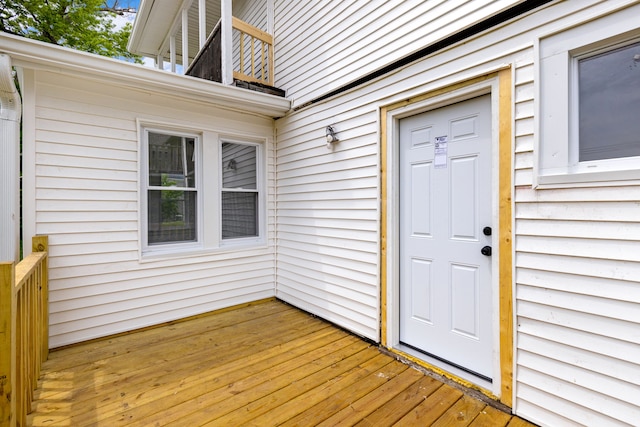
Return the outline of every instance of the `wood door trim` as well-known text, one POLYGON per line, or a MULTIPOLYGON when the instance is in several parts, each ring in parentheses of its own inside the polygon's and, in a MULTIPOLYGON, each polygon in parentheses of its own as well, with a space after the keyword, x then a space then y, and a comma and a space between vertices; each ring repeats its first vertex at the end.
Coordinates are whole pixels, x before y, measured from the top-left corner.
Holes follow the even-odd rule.
MULTIPOLYGON (((393 352, 402 353, 392 348, 393 344, 388 342, 389 312, 387 297, 389 289, 389 239, 394 237, 388 223, 389 219, 388 205, 389 201, 389 158, 388 154, 389 144, 394 142, 388 140, 389 125, 387 121, 388 113, 419 102, 487 81, 497 79, 498 91, 498 121, 499 125, 498 144, 498 188, 491 191, 498 191, 499 258, 498 263, 499 297, 499 342, 495 344, 499 349, 500 373, 500 397, 493 396, 489 390, 480 389, 484 393, 490 395, 509 407, 513 406, 513 353, 514 337, 513 298, 512 189, 512 68, 508 67, 498 71, 452 85, 424 93, 380 108, 380 183, 381 193, 380 272, 381 344, 393 352)), ((476 388, 467 381, 457 378, 452 378, 457 382, 476 388)), ((439 373, 443 373, 441 369, 428 366, 439 373)), ((410 356, 409 358, 421 364, 426 364, 410 356)))

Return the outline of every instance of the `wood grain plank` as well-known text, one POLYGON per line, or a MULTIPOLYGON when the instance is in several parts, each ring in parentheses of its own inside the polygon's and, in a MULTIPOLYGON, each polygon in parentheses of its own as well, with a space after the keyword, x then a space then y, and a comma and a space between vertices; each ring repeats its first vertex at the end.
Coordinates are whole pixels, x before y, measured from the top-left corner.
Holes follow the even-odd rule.
POLYGON ((534 427, 534 425, 520 418, 514 416, 509 422, 506 427, 534 427))
MULTIPOLYGON (((165 401, 167 397, 175 402, 176 389, 181 391, 179 397, 183 400, 202 393, 197 391, 205 385, 217 383, 221 374, 240 370, 240 378, 251 374, 251 369, 246 369, 246 364, 252 362, 262 370, 271 366, 263 360, 268 357, 272 361, 283 360, 276 358, 274 352, 269 352, 269 348, 273 348, 283 353, 287 359, 307 352, 347 337, 346 333, 327 328, 327 324, 315 319, 316 325, 308 330, 300 330, 298 338, 294 329, 289 329, 293 324, 284 324, 281 330, 269 328, 271 333, 279 332, 281 336, 271 339, 267 339, 257 342, 251 337, 245 342, 231 341, 230 345, 217 347, 213 352, 210 348, 194 353, 188 357, 180 357, 179 352, 176 358, 167 361, 161 366, 156 365, 146 366, 143 360, 130 360, 133 367, 142 364, 145 368, 135 372, 115 376, 100 387, 87 385, 79 391, 74 388, 68 396, 62 395, 63 402, 76 405, 72 419, 77 425, 98 414, 103 417, 126 412, 132 412, 132 408, 159 401, 161 409, 171 404, 165 401), (186 392, 183 388, 190 388, 186 392)), ((49 398, 46 402, 53 402, 54 408, 59 402, 49 398)), ((145 406, 146 414, 154 412, 145 406)), ((39 411, 45 412, 46 408, 38 407, 39 411)), ((152 349, 147 350, 152 354, 158 354, 152 349)), ((241 340, 244 334, 238 334, 241 340)))
MULTIPOLYGON (((345 406, 339 411, 319 425, 331 426, 336 425, 352 425, 359 421, 374 411, 404 390, 409 386, 425 375, 414 369, 405 369, 397 375, 393 377, 389 377, 387 372, 380 372, 366 383, 370 387, 383 381, 383 385, 360 397, 360 393, 357 394, 353 393, 348 389, 344 391, 345 397, 344 402, 345 406)), ((394 365, 401 365, 400 362, 395 362, 394 365)))
POLYGON ((450 386, 444 384, 429 396, 420 404, 408 413, 393 426, 431 425, 433 423, 462 397, 462 392, 450 386))
POLYGON ((234 371, 226 375, 212 376, 209 381, 217 382, 217 388, 209 382, 199 383, 180 390, 179 396, 169 396, 165 402, 154 401, 151 405, 152 413, 130 425, 141 427, 158 422, 166 422, 178 420, 188 425, 190 418, 200 419, 209 417, 212 412, 215 417, 238 408, 234 407, 235 400, 245 392, 249 392, 245 396, 255 393, 258 388, 262 391, 289 381, 296 376, 296 370, 302 370, 312 365, 326 363, 337 354, 342 354, 350 352, 363 344, 352 337, 345 337, 314 351, 310 355, 307 351, 294 359, 288 360, 273 366, 262 361, 252 366, 244 367, 244 361, 240 360, 234 371))
MULTIPOLYGON (((302 392, 309 390, 337 376, 342 375, 379 354, 377 349, 370 347, 365 348, 361 342, 356 345, 347 347, 342 351, 336 352, 320 360, 316 360, 288 374, 287 378, 275 379, 245 392, 241 395, 236 395, 233 400, 228 400, 224 402, 219 413, 226 414, 220 417, 211 417, 205 425, 243 425, 245 421, 253 418, 266 408, 271 409, 267 404, 274 400, 282 402, 298 395, 302 392), (273 393, 277 389, 280 393, 273 393), (227 411, 232 408, 232 412, 227 411)), ((198 421, 207 415, 203 413, 197 413, 198 421)))
MULTIPOLYGON (((391 363, 390 359, 382 355, 378 355, 345 375, 337 377, 318 386, 296 397, 291 399, 279 406, 247 422, 247 425, 261 426, 271 423, 285 425, 305 425, 304 420, 297 424, 296 419, 300 418, 301 420, 311 418, 305 415, 300 416, 301 412, 307 414, 312 407, 315 409, 323 404, 332 396, 346 389, 351 385, 361 381, 376 371, 391 363)), ((327 411, 323 408, 318 411, 326 417, 327 411)), ((313 419, 321 419, 323 418, 317 417, 313 419)))
POLYGON ((491 406, 487 405, 484 409, 481 410, 476 418, 468 425, 471 427, 505 427, 512 417, 510 415, 491 406))
MULTIPOLYGON (((328 334, 322 331, 312 336, 306 336, 286 345, 278 345, 266 351, 259 350, 253 357, 243 357, 224 364, 213 364, 208 368, 180 370, 170 382, 162 383, 141 384, 139 394, 131 393, 103 410, 107 417, 102 420, 107 425, 115 425, 130 423, 141 425, 159 420, 178 420, 185 407, 189 407, 193 401, 206 402, 208 396, 229 385, 248 376, 258 375, 269 380, 264 371, 281 362, 298 357, 309 351, 321 351, 322 347, 345 338, 343 334, 336 334, 337 331, 330 329, 328 334)), ((81 418, 72 418, 72 421, 81 423, 81 418)))
POLYGON ((424 376, 395 397, 359 422, 356 426, 363 427, 370 426, 391 425, 397 422, 410 411, 425 400, 429 396, 441 387, 442 383, 429 376, 424 376))
POLYGON ((45 368, 27 424, 40 427, 78 425, 86 426, 213 425, 351 425, 368 426, 391 425, 399 421, 400 425, 440 423, 472 423, 476 426, 489 425, 495 420, 505 423, 511 417, 468 397, 461 398, 462 392, 408 367, 360 339, 321 320, 276 301, 255 306, 247 306, 154 329, 146 330, 56 351, 55 362, 45 368), (57 364, 64 368, 58 371, 50 370, 57 364), (64 360, 67 350, 70 360, 64 360))
POLYGON ((432 424, 432 427, 467 426, 474 420, 486 405, 485 403, 464 394, 456 403, 432 424))
POLYGON ((512 208, 513 190, 511 181, 512 155, 511 139, 512 135, 512 112, 512 70, 510 68, 499 71, 499 212, 499 295, 500 341, 499 346, 500 368, 500 401, 511 408, 513 401, 513 292, 513 232, 512 228, 513 218, 512 208))
MULTIPOLYGON (((214 332, 209 332, 198 335, 189 335, 179 342, 158 343, 157 345, 143 347, 139 350, 128 353, 122 352, 116 356, 110 358, 93 360, 86 359, 91 362, 76 366, 73 372, 74 387, 73 395, 65 398, 87 398, 86 389, 95 389, 101 385, 133 374, 133 372, 141 369, 150 372, 154 370, 161 371, 165 366, 170 365, 172 360, 180 360, 180 363, 198 363, 213 349, 228 358, 234 355, 225 353, 242 350, 249 351, 260 342, 269 339, 268 335, 258 340, 254 334, 260 326, 260 320, 257 320, 240 324, 236 327, 224 328, 214 332), (95 377, 96 367, 102 366, 100 379, 95 377), (159 356, 149 360, 148 356, 150 351, 159 356)), ((292 333, 296 327, 304 327, 310 320, 308 316, 299 317, 294 313, 282 315, 283 324, 279 327, 275 326, 270 331, 288 331, 292 333)), ((38 398, 45 399, 55 398, 54 392, 46 388, 41 388, 38 398)), ((63 379, 68 375, 68 371, 63 370, 55 374, 63 379)), ((311 319, 312 324, 321 321, 311 319)), ((48 379, 56 380, 49 375, 48 379)))
POLYGON ((169 322, 159 327, 155 327, 86 342, 57 349, 50 353, 50 358, 47 362, 50 371, 55 371, 76 365, 74 363, 85 363, 90 359, 101 359, 124 352, 136 351, 141 347, 182 338, 187 334, 195 334, 208 331, 232 324, 239 324, 251 320, 251 318, 266 317, 276 313, 282 313, 288 311, 295 311, 294 308, 275 301, 269 301, 253 306, 247 306, 249 312, 239 309, 227 311, 223 310, 214 312, 184 320, 169 322), (113 343, 117 338, 117 346, 113 343))

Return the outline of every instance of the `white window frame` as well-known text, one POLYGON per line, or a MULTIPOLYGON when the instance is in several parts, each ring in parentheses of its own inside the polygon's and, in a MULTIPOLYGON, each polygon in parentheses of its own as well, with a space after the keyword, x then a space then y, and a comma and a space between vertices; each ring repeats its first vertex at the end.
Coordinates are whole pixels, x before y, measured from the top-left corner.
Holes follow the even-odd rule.
POLYGON ((176 258, 210 254, 222 251, 241 250, 264 247, 267 243, 267 200, 266 153, 268 138, 228 134, 220 134, 214 130, 206 129, 186 128, 176 124, 161 123, 138 119, 139 139, 139 243, 139 260, 143 262, 166 258, 176 258), (154 132, 195 138, 196 162, 195 166, 197 201, 197 215, 196 224, 197 241, 148 245, 148 155, 148 132, 154 132), (221 152, 223 142, 256 146, 256 180, 258 196, 258 236, 254 236, 230 239, 222 239, 222 216, 221 207, 222 189, 221 152))
POLYGON ((263 144, 244 139, 225 137, 221 137, 218 144, 219 152, 218 171, 219 193, 218 201, 220 209, 217 210, 220 212, 218 226, 221 246, 226 247, 251 244, 260 244, 265 242, 266 216, 265 182, 263 144), (258 216, 257 221, 258 231, 258 235, 245 237, 222 239, 222 216, 221 212, 222 202, 222 194, 224 190, 222 184, 222 147, 223 143, 229 143, 252 146, 256 147, 256 190, 258 197, 258 216))
POLYGON ((536 183, 537 188, 551 187, 587 186, 597 182, 603 185, 614 185, 636 184, 640 177, 640 156, 579 162, 578 158, 577 61, 582 58, 620 46, 640 39, 640 23, 637 18, 640 13, 640 5, 614 12, 541 38, 536 43, 538 62, 537 80, 538 84, 538 130, 539 130, 536 183))
POLYGON ((190 131, 181 130, 173 128, 165 128, 154 126, 142 126, 140 174, 140 215, 141 219, 140 224, 142 253, 145 255, 190 251, 201 249, 203 240, 202 219, 203 209, 202 204, 202 179, 201 175, 202 165, 202 134, 190 131), (154 133, 167 134, 187 138, 193 138, 195 141, 195 186, 194 190, 196 193, 196 240, 193 242, 174 242, 162 244, 156 244, 150 245, 148 242, 148 190, 150 189, 149 178, 149 133, 154 133))

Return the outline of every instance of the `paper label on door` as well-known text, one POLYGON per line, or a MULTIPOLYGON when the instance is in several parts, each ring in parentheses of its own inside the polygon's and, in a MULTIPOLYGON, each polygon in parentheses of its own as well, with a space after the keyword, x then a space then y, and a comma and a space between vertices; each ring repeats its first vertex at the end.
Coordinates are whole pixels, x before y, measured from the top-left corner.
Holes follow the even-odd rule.
POLYGON ((434 168, 446 168, 447 166, 448 136, 440 136, 435 138, 434 168))

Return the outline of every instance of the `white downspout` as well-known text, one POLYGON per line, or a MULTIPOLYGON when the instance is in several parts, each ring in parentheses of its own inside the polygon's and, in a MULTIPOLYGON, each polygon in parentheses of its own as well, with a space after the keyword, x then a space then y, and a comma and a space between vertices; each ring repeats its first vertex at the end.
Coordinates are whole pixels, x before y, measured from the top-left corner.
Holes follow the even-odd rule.
POLYGON ((15 85, 11 64, 11 58, 5 54, 0 54, 0 261, 19 261, 19 223, 20 219, 19 206, 19 157, 20 135, 21 103, 19 94, 15 85))

